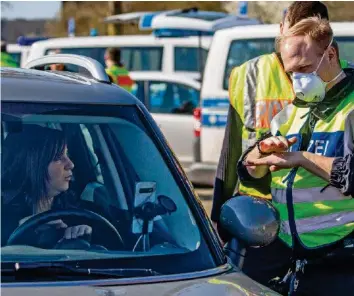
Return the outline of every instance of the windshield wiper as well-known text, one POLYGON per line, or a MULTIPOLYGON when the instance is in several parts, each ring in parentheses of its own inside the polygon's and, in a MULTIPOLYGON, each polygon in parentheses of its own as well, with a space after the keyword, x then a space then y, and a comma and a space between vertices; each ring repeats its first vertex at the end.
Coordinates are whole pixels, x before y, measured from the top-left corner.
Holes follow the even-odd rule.
POLYGON ((31 278, 61 276, 70 276, 70 275, 95 277, 102 278, 124 278, 133 277, 154 276, 161 275, 155 271, 151 269, 137 268, 106 268, 84 268, 77 266, 79 265, 74 266, 64 263, 39 262, 33 263, 26 263, 15 263, 12 268, 2 268, 1 271, 2 276, 14 276, 24 278, 31 278))

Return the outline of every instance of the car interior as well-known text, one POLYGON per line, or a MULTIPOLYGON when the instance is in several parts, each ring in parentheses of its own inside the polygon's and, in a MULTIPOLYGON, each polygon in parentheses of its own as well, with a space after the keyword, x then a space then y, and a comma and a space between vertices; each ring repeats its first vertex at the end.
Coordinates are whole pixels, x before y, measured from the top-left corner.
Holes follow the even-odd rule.
MULTIPOLYGON (((124 119, 94 116, 56 115, 31 115, 22 120, 22 124, 35 124, 63 131, 67 139, 67 146, 70 158, 75 165, 69 189, 73 194, 80 209, 87 210, 99 215, 109 222, 118 232, 119 241, 114 238, 115 234, 99 221, 88 221, 90 217, 65 215, 65 224, 78 224, 77 219, 84 219, 80 224, 86 223, 93 227, 92 235, 89 240, 91 246, 100 246, 103 251, 113 250, 130 251, 153 251, 163 246, 185 252, 195 250, 200 240, 200 235, 192 214, 183 196, 158 148, 144 129, 124 119), (145 184, 152 181, 156 186, 156 196, 168 197, 175 207, 174 211, 155 216, 149 220, 149 244, 148 248, 138 245, 143 233, 135 232, 132 226, 137 219, 136 212, 137 184, 145 184), (151 167, 157 168, 151 171, 151 167)), ((2 126, 2 141, 10 132, 17 132, 18 125, 3 117, 2 126)), ((72 243, 61 247, 71 249, 87 249, 86 244, 72 243)), ((158 203, 155 196, 154 202, 158 203)))

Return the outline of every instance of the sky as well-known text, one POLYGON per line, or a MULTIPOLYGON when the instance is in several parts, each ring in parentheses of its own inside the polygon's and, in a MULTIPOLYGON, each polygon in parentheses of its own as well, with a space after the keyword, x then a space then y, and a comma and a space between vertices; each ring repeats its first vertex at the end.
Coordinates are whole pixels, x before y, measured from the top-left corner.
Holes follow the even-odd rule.
POLYGON ((2 7, 1 12, 1 18, 14 19, 18 18, 31 19, 45 18, 46 19, 50 18, 54 18, 59 11, 61 5, 61 1, 8 1, 10 7, 8 8, 2 7))

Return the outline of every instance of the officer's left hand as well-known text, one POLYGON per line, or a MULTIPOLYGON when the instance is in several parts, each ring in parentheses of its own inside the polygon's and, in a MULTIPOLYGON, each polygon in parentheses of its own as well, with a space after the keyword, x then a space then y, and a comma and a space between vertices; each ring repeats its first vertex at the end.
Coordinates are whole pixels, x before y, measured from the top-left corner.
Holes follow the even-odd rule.
POLYGON ((301 165, 303 158, 302 152, 284 152, 282 153, 274 153, 268 156, 258 159, 251 160, 247 160, 245 164, 247 166, 253 166, 268 165, 270 170, 270 171, 274 172, 283 169, 291 168, 301 166, 301 165))

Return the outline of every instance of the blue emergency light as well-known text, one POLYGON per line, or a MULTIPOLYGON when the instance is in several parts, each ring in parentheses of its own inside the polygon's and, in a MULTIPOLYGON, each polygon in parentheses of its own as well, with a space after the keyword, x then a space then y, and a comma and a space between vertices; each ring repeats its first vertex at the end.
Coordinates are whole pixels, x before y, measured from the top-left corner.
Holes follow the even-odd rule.
POLYGON ((51 37, 33 37, 19 36, 17 40, 17 44, 21 46, 29 46, 38 41, 46 40, 50 38, 51 37))

